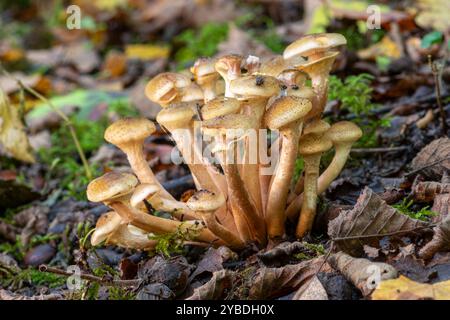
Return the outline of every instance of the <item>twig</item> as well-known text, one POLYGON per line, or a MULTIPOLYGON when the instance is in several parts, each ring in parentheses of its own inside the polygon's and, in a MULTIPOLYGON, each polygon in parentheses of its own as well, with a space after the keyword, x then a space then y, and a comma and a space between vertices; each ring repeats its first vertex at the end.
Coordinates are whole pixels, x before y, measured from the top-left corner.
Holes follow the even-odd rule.
POLYGON ((351 153, 380 153, 395 152, 407 150, 410 148, 406 146, 400 146, 398 147, 390 147, 370 148, 355 148, 351 150, 351 153))
POLYGON ((341 237, 330 239, 334 242, 333 243, 337 241, 350 240, 360 239, 369 238, 381 237, 397 235, 416 231, 423 229, 430 229, 436 226, 436 224, 430 224, 426 226, 420 226, 415 228, 386 233, 376 234, 362 235, 358 235, 345 237, 341 237))
MULTIPOLYGON (((89 274, 81 273, 79 276, 80 278, 85 280, 97 282, 107 286, 114 286, 129 287, 138 286, 141 282, 141 280, 119 280, 103 278, 89 274)), ((50 267, 46 265, 39 265, 39 272, 47 272, 69 277, 75 274, 56 268, 50 267)))
POLYGON ((42 95, 32 88, 23 83, 23 82, 15 77, 5 69, 0 62, 0 69, 2 72, 4 74, 17 82, 21 88, 42 101, 48 105, 52 110, 58 114, 68 127, 74 143, 83 165, 86 175, 86 176, 90 181, 92 178, 92 172, 84 153, 72 123, 68 117, 62 112, 48 99, 42 95))
POLYGON ((436 102, 438 106, 441 119, 441 125, 444 135, 446 135, 448 129, 446 119, 446 114, 443 107, 441 100, 440 79, 440 72, 437 67, 436 63, 431 60, 431 56, 429 54, 428 59, 429 63, 433 76, 434 76, 435 86, 436 102))
POLYGON ((408 177, 413 175, 423 170, 438 164, 444 161, 449 160, 450 160, 450 156, 448 156, 426 165, 412 171, 406 174, 405 173, 405 177, 408 177))

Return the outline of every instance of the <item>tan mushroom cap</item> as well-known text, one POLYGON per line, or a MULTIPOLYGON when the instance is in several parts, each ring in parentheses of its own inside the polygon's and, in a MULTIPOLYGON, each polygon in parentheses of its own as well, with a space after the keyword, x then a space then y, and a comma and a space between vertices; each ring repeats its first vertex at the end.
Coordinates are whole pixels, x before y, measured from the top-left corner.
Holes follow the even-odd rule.
POLYGON ((196 104, 192 102, 182 102, 184 103, 173 104, 168 107, 163 109, 158 113, 156 118, 157 122, 169 129, 175 128, 182 127, 190 123, 195 114, 194 108, 196 108, 196 104))
POLYGON ((311 100, 314 98, 315 93, 313 89, 309 87, 301 87, 293 86, 289 88, 288 89, 286 92, 287 95, 294 96, 300 98, 311 100))
POLYGON ((109 236, 115 231, 116 231, 119 226, 122 222, 122 218, 114 211, 109 211, 111 212, 104 213, 97 221, 96 225, 95 230, 92 235, 90 240, 92 245, 95 246, 101 243, 106 240, 108 236, 109 236))
POLYGON ((137 186, 134 190, 132 195, 130 199, 130 205, 133 207, 137 207, 137 205, 149 197, 159 192, 161 190, 160 189, 157 185, 153 184, 149 184, 145 183, 146 184, 141 184, 137 186))
POLYGON ((243 57, 239 55, 235 55, 231 54, 232 55, 226 55, 221 57, 216 61, 215 66, 216 71, 220 73, 221 74, 240 74, 241 70, 241 65, 243 58, 243 57))
POLYGON ((249 76, 241 77, 231 81, 230 88, 231 92, 237 96, 242 97, 248 98, 257 97, 270 97, 276 95, 280 92, 280 82, 275 78, 270 76, 260 75, 251 75, 249 76))
POLYGON ((309 77, 307 73, 296 69, 285 69, 277 76, 277 80, 278 79, 288 86, 295 86, 302 87, 305 85, 306 81, 309 77))
POLYGON ((329 130, 331 126, 330 125, 329 123, 323 120, 315 120, 311 122, 304 128, 303 133, 304 134, 314 133, 315 134, 323 134, 329 130))
POLYGON ((95 202, 104 202, 113 200, 130 193, 138 185, 138 180, 135 175, 129 173, 109 172, 102 176, 95 179, 90 182, 87 187, 87 197, 90 201, 95 202))
POLYGON ((225 200, 224 196, 220 193, 214 193, 207 190, 200 190, 192 195, 186 203, 189 208, 194 211, 207 212, 215 211, 221 207, 225 204, 225 200))
POLYGON ((352 122, 348 121, 339 121, 341 122, 334 123, 331 127, 326 134, 327 136, 334 144, 339 143, 355 142, 361 138, 363 134, 362 130, 358 126, 352 122))
POLYGON ((182 88, 178 90, 177 95, 179 97, 179 101, 185 102, 198 101, 203 100, 204 96, 204 95, 203 91, 201 87, 195 83, 191 83, 189 86, 182 88))
POLYGON ((287 68, 287 64, 285 59, 280 55, 278 55, 262 63, 261 65, 258 73, 264 75, 275 77, 277 77, 281 72, 287 68))
POLYGON ((299 143, 299 152, 302 156, 306 156, 311 155, 322 153, 327 151, 332 148, 332 143, 330 139, 325 135, 310 133, 305 135, 301 136, 299 143))
POLYGON ((123 145, 133 141, 137 142, 141 142, 144 140, 154 132, 157 130, 153 122, 145 118, 124 118, 115 122, 108 127, 105 131, 104 136, 105 140, 117 146, 123 145))
POLYGON ((293 96, 284 96, 274 100, 270 107, 266 112, 264 116, 264 123, 269 129, 274 130, 281 128, 293 122, 301 119, 308 114, 312 107, 310 100, 305 99, 293 96))
POLYGON ((246 130, 253 129, 257 126, 256 120, 252 117, 246 115, 240 114, 231 114, 222 116, 207 120, 202 122, 202 130, 205 134, 209 135, 224 134, 228 130, 246 130))
POLYGON ((339 54, 339 52, 335 51, 331 51, 330 52, 326 52, 323 56, 317 59, 312 59, 312 60, 296 66, 296 68, 309 74, 313 72, 318 73, 324 72, 328 72, 330 67, 330 63, 331 65, 339 54))
POLYGON ((347 43, 346 39, 343 35, 336 33, 321 33, 317 34, 313 34, 305 36, 295 41, 285 48, 283 55, 284 59, 290 59, 296 56, 305 56, 307 57, 319 53, 327 51, 346 44, 347 43))
POLYGON ((209 76, 213 74, 217 74, 216 70, 215 69, 215 63, 216 61, 214 59, 202 57, 202 58, 197 59, 193 66, 189 69, 195 77, 197 81, 202 78, 205 77, 209 76))
POLYGON ((145 89, 145 93, 147 97, 154 102, 159 103, 165 103, 169 102, 174 99, 177 93, 172 89, 177 89, 185 87, 191 85, 191 79, 187 76, 182 74, 169 72, 159 74, 150 80, 145 89))
POLYGON ((213 118, 222 116, 238 112, 241 106, 241 104, 238 99, 230 98, 219 97, 209 101, 201 107, 201 113, 203 120, 208 120, 213 118))

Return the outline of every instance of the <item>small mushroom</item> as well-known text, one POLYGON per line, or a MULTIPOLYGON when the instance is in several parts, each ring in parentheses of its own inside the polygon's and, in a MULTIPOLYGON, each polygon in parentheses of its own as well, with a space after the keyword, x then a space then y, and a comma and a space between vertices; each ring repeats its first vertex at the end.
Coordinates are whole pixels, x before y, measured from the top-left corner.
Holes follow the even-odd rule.
POLYGON ((254 119, 245 115, 235 114, 228 115, 203 121, 202 126, 202 130, 205 135, 218 136, 224 141, 220 146, 221 160, 221 164, 227 181, 229 201, 231 205, 231 208, 240 237, 246 243, 256 241, 262 244, 265 243, 265 227, 263 222, 259 216, 239 173, 238 165, 234 159, 229 159, 229 155, 235 156, 236 152, 235 142, 236 138, 242 138, 242 136, 233 136, 233 134, 243 134, 256 126, 254 119))
POLYGON ((346 44, 347 43, 346 39, 343 35, 336 33, 319 33, 305 36, 295 41, 286 47, 283 53, 283 58, 289 61, 290 59, 301 56, 306 58, 310 61, 322 57, 325 52, 335 49, 346 44))
POLYGON ((304 170, 305 174, 304 187, 304 201, 303 201, 299 220, 296 231, 297 238, 302 238, 311 230, 316 213, 317 199, 317 180, 319 176, 319 168, 321 155, 332 147, 332 144, 329 138, 324 135, 309 133, 301 137, 299 143, 299 152, 302 156, 304 160, 304 170))
POLYGON ((300 125, 303 119, 310 111, 312 107, 310 100, 293 96, 285 96, 277 99, 273 102, 264 117, 265 125, 272 130, 278 130, 281 138, 281 149, 279 162, 269 188, 267 205, 266 210, 266 221, 269 238, 281 238, 284 234, 284 228, 285 216, 284 212, 287 200, 288 192, 294 169, 296 157, 298 152, 298 142, 300 135, 300 125))
POLYGON ((147 97, 152 101, 159 104, 164 107, 165 107, 171 103, 182 100, 179 97, 180 89, 190 86, 192 83, 191 79, 187 76, 179 73, 165 72, 167 73, 161 73, 156 76, 150 80, 145 89, 145 93, 147 97))
POLYGON ((109 212, 105 213, 98 219, 96 224, 95 231, 93 232, 90 240, 92 245, 95 246, 101 243, 107 239, 113 232, 117 230, 118 226, 122 223, 122 219, 114 210, 109 212))
POLYGON ((243 241, 229 230, 222 225, 216 220, 215 211, 216 211, 225 205, 225 200, 223 196, 206 190, 200 190, 191 196, 187 203, 188 207, 199 214, 202 218, 209 230, 228 244, 232 249, 241 249, 244 245, 243 241))
POLYGON ((278 95, 280 91, 280 82, 275 78, 270 76, 258 75, 239 77, 238 79, 231 81, 230 90, 242 104, 243 113, 255 119, 256 126, 253 128, 255 135, 248 137, 245 141, 245 149, 242 163, 242 178, 256 206, 256 209, 262 218, 264 215, 263 195, 268 190, 261 190, 259 158, 260 153, 259 144, 259 131, 262 127, 263 116, 268 102, 270 98, 278 95))
POLYGON ((215 69, 215 60, 208 58, 199 58, 190 69, 195 78, 196 82, 200 85, 203 90, 204 102, 206 103, 213 99, 217 96, 217 80, 219 75, 215 69))
POLYGON ((230 90, 230 85, 231 81, 237 79, 241 74, 241 70, 242 56, 238 55, 227 55, 218 59, 215 64, 215 68, 217 72, 221 75, 225 82, 225 94, 224 92, 225 97, 229 97, 233 98, 234 96, 230 90))
POLYGON ((222 116, 229 114, 233 114, 238 112, 241 108, 241 104, 239 100, 232 98, 219 97, 205 103, 200 109, 201 116, 203 120, 207 120, 222 116))
POLYGON ((288 66, 285 59, 280 55, 278 55, 262 63, 258 73, 262 75, 266 75, 274 77, 278 77, 279 74, 288 67, 288 66))

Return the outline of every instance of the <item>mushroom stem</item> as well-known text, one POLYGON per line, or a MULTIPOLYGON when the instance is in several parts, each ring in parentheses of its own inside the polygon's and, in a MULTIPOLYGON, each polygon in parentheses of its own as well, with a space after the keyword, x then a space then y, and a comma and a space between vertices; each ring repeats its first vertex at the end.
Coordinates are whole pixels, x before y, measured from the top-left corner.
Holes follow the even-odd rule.
POLYGON ((192 240, 197 240, 216 244, 218 245, 224 243, 197 221, 192 221, 180 222, 162 218, 151 215, 130 207, 120 202, 114 202, 107 205, 115 210, 125 221, 145 231, 160 234, 177 232, 180 228, 193 231, 192 240))
POLYGON ((214 234, 226 242, 231 248, 236 249, 242 249, 244 246, 244 242, 238 237, 229 230, 219 223, 218 222, 213 211, 207 212, 200 212, 202 218, 209 230, 214 234))
POLYGON ((295 162, 298 151, 298 141, 300 134, 299 122, 295 122, 290 125, 281 129, 280 130, 280 136, 282 140, 281 145, 280 159, 274 175, 273 175, 268 194, 268 198, 266 210, 266 221, 268 234, 270 238, 278 238, 284 236, 284 230, 285 216, 284 212, 287 200, 290 184, 295 166, 295 162))
POLYGON ((302 238, 311 230, 316 213, 317 199, 317 179, 319 175, 319 169, 321 154, 315 155, 304 156, 305 166, 305 184, 304 189, 305 200, 301 208, 300 220, 297 226, 296 233, 297 238, 302 238))

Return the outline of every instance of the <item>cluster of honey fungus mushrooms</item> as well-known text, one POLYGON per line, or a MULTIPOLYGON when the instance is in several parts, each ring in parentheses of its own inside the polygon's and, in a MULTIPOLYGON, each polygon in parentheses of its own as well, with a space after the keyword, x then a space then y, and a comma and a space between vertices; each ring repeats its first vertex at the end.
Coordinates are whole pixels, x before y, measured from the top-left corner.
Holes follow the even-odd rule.
POLYGON ((91 239, 94 245, 103 242, 136 249, 152 249, 156 243, 148 236, 181 231, 189 232, 188 243, 202 245, 225 245, 237 250, 252 244, 262 248, 269 240, 273 244, 285 237, 285 222, 297 223, 296 237, 300 239, 310 231, 315 217, 317 198, 339 174, 343 168, 353 143, 361 137, 362 133, 359 127, 346 120, 331 125, 321 119, 327 99, 329 73, 338 54, 337 49, 347 44, 345 37, 339 34, 327 33, 305 36, 290 44, 281 55, 264 62, 253 56, 226 55, 216 59, 200 57, 189 71, 178 73, 162 73, 154 77, 145 88, 146 97, 162 106, 156 121, 170 133, 182 156, 191 160, 187 162, 198 191, 185 202, 176 200, 158 181, 147 162, 143 150, 143 141, 156 130, 154 123, 145 118, 121 119, 111 125, 105 132, 105 139, 119 148, 126 154, 134 174, 110 172, 92 181, 87 188, 88 199, 95 202, 103 202, 113 210, 100 217, 91 239), (256 162, 247 161, 255 151, 250 149, 249 138, 244 132, 270 129, 280 142, 270 144, 279 154, 275 169, 271 175, 260 174, 267 167, 258 157, 256 162), (204 156, 204 149, 194 142, 197 135, 194 126, 199 126, 201 139, 212 139, 214 156, 219 159, 220 167, 214 165, 209 157, 204 156), (320 175, 319 168, 321 155, 333 147, 335 151, 333 159, 327 168, 320 175), (299 155, 304 159, 303 177, 292 184, 295 162, 299 155), (243 151, 238 155, 243 161, 227 161, 229 154, 238 154, 237 141, 244 144, 243 151), (153 209, 170 213, 172 218, 164 218, 148 213, 149 203, 153 209), (231 138, 229 132, 242 132, 231 138))

